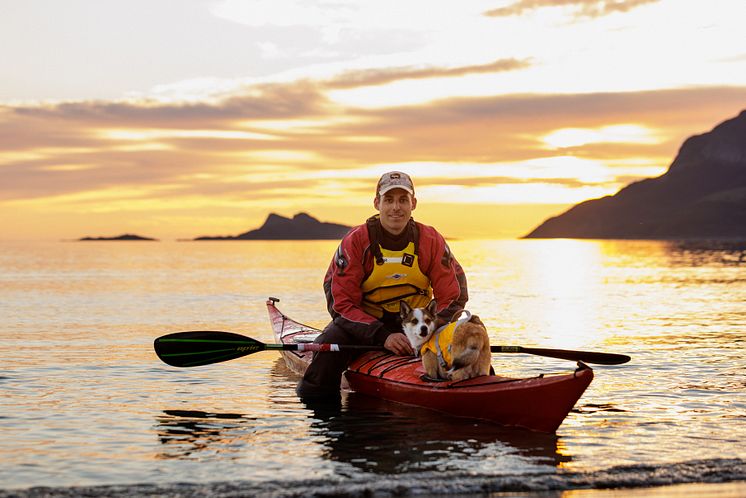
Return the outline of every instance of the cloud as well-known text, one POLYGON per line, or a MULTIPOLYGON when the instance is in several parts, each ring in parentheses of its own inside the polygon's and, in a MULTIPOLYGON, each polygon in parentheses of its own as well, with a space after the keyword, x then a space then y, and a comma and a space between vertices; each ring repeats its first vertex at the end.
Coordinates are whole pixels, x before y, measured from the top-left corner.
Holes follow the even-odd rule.
POLYGON ((189 127, 197 122, 199 127, 209 124, 218 125, 235 120, 250 119, 294 118, 325 113, 324 108, 329 103, 315 85, 309 82, 301 81, 296 83, 255 85, 244 89, 236 95, 211 102, 183 103, 165 103, 145 100, 113 102, 107 101, 81 101, 52 105, 5 107, 5 111, 22 116, 44 119, 57 119, 100 124, 139 125, 144 127, 169 125, 189 127))
POLYGON ((742 53, 731 56, 722 58, 716 60, 717 62, 730 63, 738 63, 746 61, 746 53, 742 53))
MULTIPOLYGON (((452 178, 418 179, 417 184, 417 188, 439 186, 488 187, 496 185, 523 185, 537 182, 537 180, 532 178, 519 178, 511 176, 482 176, 484 177, 462 178, 452 178)), ((539 180, 542 183, 572 187, 579 187, 596 184, 581 181, 575 178, 555 177, 544 177, 539 180)))
POLYGON ((54 105, 0 108, 0 200, 44 199, 115 189, 150 192, 159 197, 175 199, 186 196, 217 200, 260 199, 300 199, 336 181, 335 188, 370 190, 368 185, 355 176, 355 171, 388 166, 402 167, 419 163, 451 165, 450 172, 419 180, 423 182, 476 185, 541 182, 572 187, 594 183, 560 171, 540 177, 487 174, 472 178, 459 176, 460 164, 490 167, 567 156, 610 166, 622 176, 629 161, 645 161, 651 166, 667 166, 686 137, 709 130, 716 124, 739 113, 746 101, 745 87, 709 87, 640 92, 551 95, 515 95, 452 98, 424 104, 381 109, 338 108, 325 99, 322 87, 306 82, 251 89, 221 101, 187 105, 128 102, 82 102, 54 105), (563 128, 599 129, 607 125, 637 123, 658 133, 657 142, 594 143, 562 148, 548 146, 541 137, 563 128), (254 138, 253 134, 265 134, 273 139, 254 138), (660 165, 649 164, 659 157, 660 165), (268 126, 275 120, 282 126, 268 126), (331 172, 326 178, 319 171, 331 172))
POLYGON ((374 85, 379 85, 404 80, 462 76, 470 74, 493 73, 523 69, 530 66, 529 60, 500 59, 487 64, 479 64, 449 68, 437 67, 425 67, 421 68, 411 67, 403 67, 384 69, 375 69, 351 71, 345 72, 326 83, 326 87, 332 89, 343 89, 374 85))
POLYGON ((599 17, 619 12, 626 12, 642 5, 658 2, 660 0, 520 0, 505 7, 501 7, 487 11, 484 15, 491 17, 504 17, 521 15, 528 11, 534 10, 545 7, 571 7, 575 8, 575 14, 579 17, 587 17, 592 18, 599 17))
MULTIPOLYGON (((220 127, 238 120, 287 119, 329 114, 331 103, 324 94, 325 90, 345 89, 390 83, 403 80, 449 77, 519 70, 530 66, 529 60, 498 59, 490 63, 451 67, 398 67, 387 69, 367 69, 345 72, 329 80, 315 81, 307 79, 286 83, 280 83, 245 85, 227 95, 207 97, 201 101, 167 102, 149 99, 114 101, 98 100, 66 102, 55 104, 0 106, 0 128, 7 115, 51 122, 57 119, 69 122, 121 126, 202 128, 207 126, 220 127)), ((10 146, 20 138, 4 135, 5 141, 0 135, 0 144, 10 146)), ((59 141, 74 140, 71 136, 62 136, 59 141)))
MULTIPOLYGON (((359 124, 347 124, 345 130, 347 134, 391 137, 392 141, 377 144, 364 155, 369 160, 381 162, 413 161, 490 162, 518 161, 557 154, 542 143, 539 137, 558 129, 573 127, 596 128, 611 124, 640 123, 663 132, 658 145, 633 144, 640 155, 670 156, 688 134, 705 131, 718 122, 738 113, 738 102, 746 102, 746 87, 710 87, 702 88, 638 92, 555 95, 520 95, 462 98, 454 98, 416 106, 407 106, 359 113, 366 118, 359 124)), ((351 160, 360 156, 360 146, 334 149, 336 157, 351 160)), ((602 144, 571 150, 579 155, 585 150, 600 149, 602 144)), ((621 143, 608 145, 621 153, 621 143)))

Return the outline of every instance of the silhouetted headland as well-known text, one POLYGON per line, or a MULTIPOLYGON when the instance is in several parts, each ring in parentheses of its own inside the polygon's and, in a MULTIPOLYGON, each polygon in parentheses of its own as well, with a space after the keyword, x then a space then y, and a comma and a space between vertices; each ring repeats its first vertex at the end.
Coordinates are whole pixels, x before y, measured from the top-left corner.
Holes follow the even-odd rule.
POLYGON ((261 227, 235 236, 201 236, 194 239, 199 241, 206 240, 308 240, 341 239, 351 227, 339 224, 322 222, 305 213, 297 213, 292 219, 271 213, 261 227))
POLYGON ((735 118, 723 122, 709 132, 688 138, 683 144, 667 172, 661 176, 632 183, 613 195, 580 203, 559 216, 548 219, 524 238, 673 239, 746 239, 746 110, 735 118))
POLYGON ((81 241, 156 241, 159 239, 150 238, 137 235, 133 234, 122 234, 122 235, 111 237, 84 237, 77 240, 81 241))

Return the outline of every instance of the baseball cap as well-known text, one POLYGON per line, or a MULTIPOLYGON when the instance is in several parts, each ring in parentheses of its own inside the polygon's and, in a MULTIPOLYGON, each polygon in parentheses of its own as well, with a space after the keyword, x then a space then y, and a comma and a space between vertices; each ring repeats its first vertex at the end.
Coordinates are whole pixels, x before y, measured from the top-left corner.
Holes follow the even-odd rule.
POLYGON ((405 173, 397 171, 391 171, 393 172, 388 172, 382 175, 377 184, 377 192, 379 196, 384 194, 392 189, 399 188, 403 189, 413 195, 414 195, 414 187, 411 178, 405 173))

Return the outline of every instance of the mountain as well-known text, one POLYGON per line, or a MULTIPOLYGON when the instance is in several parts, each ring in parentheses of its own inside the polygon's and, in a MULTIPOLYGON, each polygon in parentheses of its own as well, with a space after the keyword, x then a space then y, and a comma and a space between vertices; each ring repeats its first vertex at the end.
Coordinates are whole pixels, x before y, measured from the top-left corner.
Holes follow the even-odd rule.
POLYGON ((118 236, 112 237, 84 237, 77 240, 79 241, 157 241, 157 239, 150 238, 137 235, 133 234, 123 234, 118 236))
POLYGON ((235 236, 201 236, 193 240, 309 240, 332 239, 341 239, 351 227, 339 224, 322 222, 305 213, 297 213, 292 219, 271 213, 261 227, 235 236))
POLYGON ((524 238, 674 239, 679 238, 704 239, 737 238, 746 240, 746 110, 736 117, 720 124, 709 132, 688 138, 681 147, 678 154, 666 173, 659 177, 632 183, 614 195, 580 203, 559 216, 547 219, 524 238))

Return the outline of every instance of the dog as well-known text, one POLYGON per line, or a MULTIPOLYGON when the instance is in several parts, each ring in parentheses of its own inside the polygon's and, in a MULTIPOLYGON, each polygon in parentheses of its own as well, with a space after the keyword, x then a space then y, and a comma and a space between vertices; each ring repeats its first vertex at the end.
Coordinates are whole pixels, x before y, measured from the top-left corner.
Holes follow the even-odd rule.
POLYGON ((423 344, 427 342, 435 331, 437 319, 436 312, 437 304, 435 300, 433 300, 424 308, 411 308, 406 301, 400 301, 400 314, 402 322, 402 328, 410 343, 415 353, 415 356, 420 356, 420 350, 423 344))
POLYGON ((403 329, 416 353, 422 356, 423 367, 428 378, 435 379, 459 381, 490 374, 491 364, 491 355, 488 332, 478 316, 469 314, 467 318, 451 323, 436 331, 437 316, 435 312, 437 305, 433 299, 425 308, 411 308, 404 300, 400 304, 400 311, 403 329))

